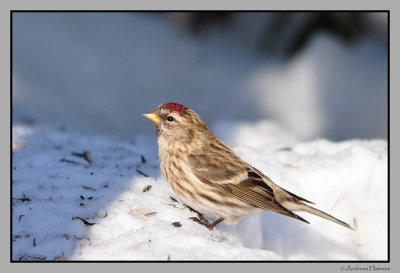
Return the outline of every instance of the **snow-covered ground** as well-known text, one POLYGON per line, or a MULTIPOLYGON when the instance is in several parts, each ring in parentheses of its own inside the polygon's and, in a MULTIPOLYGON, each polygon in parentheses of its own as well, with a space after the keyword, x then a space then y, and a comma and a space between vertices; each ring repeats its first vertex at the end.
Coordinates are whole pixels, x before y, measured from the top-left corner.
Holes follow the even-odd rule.
POLYGON ((221 223, 212 231, 187 218, 197 215, 180 203, 170 198, 175 196, 160 173, 155 135, 138 136, 130 140, 123 140, 116 137, 80 134, 75 132, 13 124, 13 152, 12 211, 13 231, 12 256, 15 260, 235 260, 387 260, 387 193, 388 173, 387 141, 383 140, 351 140, 340 142, 332 142, 320 139, 309 142, 299 142, 276 124, 265 120, 252 124, 220 122, 213 126, 214 131, 243 158, 272 178, 277 184, 315 203, 317 207, 355 226, 358 230, 354 231, 305 213, 300 215, 310 221, 311 225, 269 212, 253 216, 232 226, 221 223), (81 156, 87 150, 87 160, 81 156))

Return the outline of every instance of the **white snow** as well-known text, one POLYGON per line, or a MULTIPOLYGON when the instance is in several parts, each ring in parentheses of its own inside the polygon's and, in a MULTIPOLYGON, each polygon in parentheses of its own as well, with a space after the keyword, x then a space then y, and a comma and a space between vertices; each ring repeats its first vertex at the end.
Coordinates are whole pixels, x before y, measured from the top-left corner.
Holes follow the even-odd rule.
POLYGON ((277 125, 269 121, 263 121, 253 124, 244 124, 221 121, 213 126, 214 131, 244 159, 262 171, 282 187, 315 203, 316 207, 359 228, 355 232, 314 216, 299 212, 311 225, 283 216, 269 212, 249 217, 235 225, 220 224, 212 231, 187 218, 197 216, 180 203, 174 202, 170 197, 175 195, 160 173, 154 134, 136 137, 130 141, 108 136, 80 134, 73 132, 20 125, 13 125, 13 158, 12 207, 13 235, 12 256, 14 260, 169 260, 385 260, 387 256, 387 142, 383 140, 351 140, 340 142, 332 142, 321 139, 308 142, 299 142, 277 125), (93 159, 90 165, 85 159, 70 154, 89 151, 93 159), (81 219, 85 220, 92 225, 86 225, 81 219))

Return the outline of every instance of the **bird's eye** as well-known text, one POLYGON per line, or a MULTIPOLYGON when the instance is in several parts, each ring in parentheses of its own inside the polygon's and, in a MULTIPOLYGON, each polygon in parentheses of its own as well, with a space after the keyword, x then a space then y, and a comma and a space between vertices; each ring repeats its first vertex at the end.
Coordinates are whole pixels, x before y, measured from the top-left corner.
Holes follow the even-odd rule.
POLYGON ((170 123, 171 122, 175 119, 171 116, 168 116, 167 119, 170 123))

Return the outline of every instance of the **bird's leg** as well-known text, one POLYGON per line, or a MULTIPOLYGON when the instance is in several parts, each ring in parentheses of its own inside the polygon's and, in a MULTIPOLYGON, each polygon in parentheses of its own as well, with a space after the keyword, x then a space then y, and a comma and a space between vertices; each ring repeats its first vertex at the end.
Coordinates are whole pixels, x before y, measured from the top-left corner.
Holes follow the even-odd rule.
POLYGON ((191 217, 187 219, 190 219, 202 225, 207 227, 211 225, 211 224, 208 220, 201 216, 200 218, 200 214, 199 216, 198 214, 199 218, 197 217, 191 217))
POLYGON ((188 205, 184 205, 190 210, 191 210, 191 211, 196 213, 198 217, 191 217, 187 219, 190 219, 198 223, 207 227, 212 224, 203 216, 203 215, 189 206, 188 205))
POLYGON ((206 227, 210 230, 212 230, 216 225, 224 220, 223 218, 220 218, 218 219, 206 227))
POLYGON ((220 218, 215 221, 211 223, 200 213, 189 206, 188 205, 184 205, 192 211, 196 213, 197 213, 198 217, 192 217, 188 218, 200 224, 205 226, 210 230, 212 230, 216 225, 224 220, 223 218, 220 218))
POLYGON ((223 218, 220 218, 215 221, 211 223, 205 218, 200 214, 199 213, 199 218, 195 217, 188 218, 200 224, 205 226, 206 227, 210 230, 214 230, 213 229, 216 225, 224 220, 223 218))
MULTIPOLYGON (((187 218, 190 219, 198 223, 207 227, 211 226, 212 224, 200 213, 194 209, 189 206, 185 204, 182 204, 186 207, 191 211, 196 213, 198 217, 191 217, 187 218)), ((170 196, 171 200, 175 201, 173 202, 179 202, 176 199, 170 196)))
POLYGON ((203 225, 209 229, 209 230, 213 230, 213 229, 216 225, 224 220, 223 218, 220 218, 215 221, 211 223, 206 219, 205 219, 202 215, 200 219, 196 217, 192 217, 188 218, 190 219, 202 225, 203 225))

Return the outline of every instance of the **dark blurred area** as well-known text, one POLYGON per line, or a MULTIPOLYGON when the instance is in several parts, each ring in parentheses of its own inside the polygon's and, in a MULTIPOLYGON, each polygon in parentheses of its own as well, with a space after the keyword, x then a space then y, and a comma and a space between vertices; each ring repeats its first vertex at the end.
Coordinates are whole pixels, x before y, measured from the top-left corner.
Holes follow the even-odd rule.
POLYGON ((229 27, 230 22, 234 18, 235 14, 231 12, 174 12, 170 16, 175 25, 183 31, 188 33, 192 35, 199 35, 203 32, 207 31, 208 28, 215 26, 220 26, 229 27))
MULTIPOLYGON (((387 39, 387 28, 380 25, 368 13, 358 12, 274 12, 267 13, 258 12, 253 13, 257 15, 264 14, 269 20, 261 27, 263 29, 258 38, 257 46, 259 50, 267 52, 280 52, 289 56, 292 56, 302 49, 316 32, 324 31, 330 33, 339 39, 344 42, 349 43, 365 35, 372 36, 385 42, 387 39), (282 49, 282 43, 286 44, 282 49)), ((237 13, 233 12, 178 12, 170 15, 175 25, 183 31, 191 35, 199 35, 214 27, 218 27, 229 28, 236 17, 237 13)))
POLYGON ((13 123, 27 122, 68 128, 94 133, 116 134, 126 137, 137 134, 149 133, 153 130, 140 115, 167 101, 174 101, 186 104, 201 114, 208 123, 224 120, 253 123, 262 120, 271 120, 288 129, 301 139, 321 137, 337 140, 352 138, 387 138, 387 51, 388 29, 387 14, 383 12, 152 12, 103 12, 99 13, 49 12, 13 12, 13 123))

